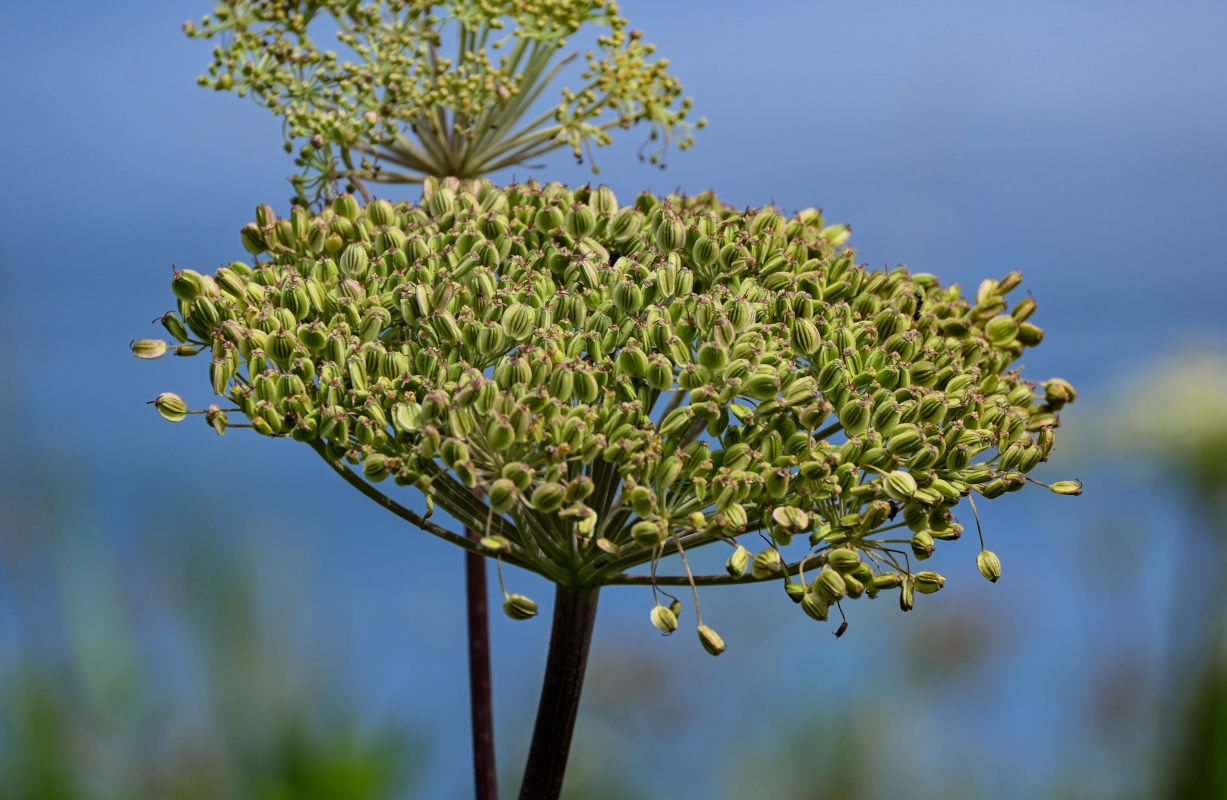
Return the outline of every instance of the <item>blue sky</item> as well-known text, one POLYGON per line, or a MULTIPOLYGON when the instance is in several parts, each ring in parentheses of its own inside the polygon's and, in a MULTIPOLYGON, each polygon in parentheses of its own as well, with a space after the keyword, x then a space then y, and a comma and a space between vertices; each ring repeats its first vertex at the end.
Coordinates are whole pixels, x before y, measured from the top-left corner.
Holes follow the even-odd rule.
MULTIPOLYGON (((1020 267, 1049 337, 1024 365, 1030 378, 1063 375, 1083 392, 1064 420, 1072 430, 1112 410, 1114 383, 1141 360, 1199 343, 1224 345, 1227 232, 1227 7, 1220 3, 1065 2, 880 4, 683 2, 628 0, 622 10, 670 62, 710 126, 662 172, 636 162, 637 130, 598 154, 604 180, 625 200, 640 190, 713 189, 732 204, 824 207, 830 219, 850 222, 864 262, 903 264, 970 286, 1020 267)), ((233 538, 259 532, 305 565, 303 604, 315 636, 331 639, 369 713, 423 721, 436 730, 437 763, 424 796, 447 797, 460 780, 446 764, 464 764, 463 690, 458 671, 459 619, 413 611, 455 594, 457 554, 402 529, 288 444, 232 434, 220 441, 202 426, 160 424, 143 402, 171 388, 204 403, 208 381, 193 360, 138 363, 126 352, 129 339, 156 334, 148 322, 170 306, 170 265, 208 269, 242 255, 237 232, 262 201, 287 211, 289 160, 280 150, 279 122, 247 100, 199 89, 192 82, 208 63, 208 44, 184 38, 178 26, 210 10, 206 3, 149 2, 11 4, 0 14, 1 146, 8 156, 0 216, 0 361, 9 377, 0 410, 19 422, 0 461, 4 476, 17 476, 31 460, 50 462, 104 500, 107 530, 174 525, 185 514, 213 515, 233 538), (223 515, 233 501, 248 512, 239 524, 223 515)), ((1113 493, 1081 498, 1012 497, 990 512, 1009 579, 992 588, 975 577, 973 545, 959 542, 945 554, 952 582, 924 624, 932 632, 966 603, 991 608, 1004 630, 980 689, 1006 721, 988 735, 955 692, 935 717, 946 737, 979 737, 987 761, 1014 770, 1016 798, 1060 767, 1062 744, 1032 738, 1071 711, 1067 702, 1100 652, 1087 637, 1157 647, 1164 608, 1141 602, 1130 627, 1111 614, 1107 599, 1069 587, 1069 566, 1048 567, 1052 547, 1080 551, 1081 531, 1108 513, 1113 493), (1011 762, 1010 753, 1025 741, 1035 757, 1024 767, 1011 762)), ((669 669, 692 676, 697 699, 765 674, 777 691, 763 702, 782 704, 801 685, 771 659, 779 645, 813 634, 799 616, 757 632, 743 598, 712 594, 710 615, 724 607, 729 655, 712 662, 687 641, 657 641, 642 618, 649 601, 626 589, 607 593, 594 658, 624 647, 653 648, 669 669)), ((519 627, 495 620, 501 737, 509 743, 527 726, 547 634, 545 621, 519 627)), ((814 639, 805 652, 851 665, 899 645, 916 621, 879 608, 855 608, 855 637, 814 639)), ((687 737, 754 723, 737 712, 710 719, 692 708, 687 737)), ((563 155, 534 174, 575 184, 594 179, 563 155)), ((1063 449, 1090 487, 1099 442, 1063 449)), ((699 746, 678 755, 683 767, 698 770, 711 750, 699 746)), ((900 702, 921 702, 903 686, 900 702)), ((502 764, 517 769, 509 744, 502 764)), ((523 579, 544 600, 546 588, 523 579)))

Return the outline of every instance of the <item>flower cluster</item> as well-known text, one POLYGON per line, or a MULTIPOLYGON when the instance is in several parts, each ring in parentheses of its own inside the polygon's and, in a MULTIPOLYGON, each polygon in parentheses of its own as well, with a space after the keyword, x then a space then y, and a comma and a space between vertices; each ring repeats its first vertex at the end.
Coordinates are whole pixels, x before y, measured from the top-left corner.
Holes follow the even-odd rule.
POLYGON ((577 159, 611 140, 610 129, 648 122, 662 149, 676 139, 683 150, 690 145, 689 99, 682 99, 679 82, 667 72, 668 60, 650 61, 654 48, 628 26, 612 0, 568 4, 549 0, 379 0, 362 4, 349 0, 221 0, 211 16, 184 26, 189 36, 222 39, 202 85, 249 95, 285 120, 286 150, 293 151, 292 139, 306 139, 297 159, 304 172, 294 180, 301 195, 308 198, 330 192, 333 181, 419 182, 426 174, 472 178, 527 161, 559 147, 569 147, 577 159), (562 54, 568 39, 586 24, 600 30, 580 77, 581 89, 562 89, 557 103, 539 105, 543 90, 575 56, 562 54), (335 34, 340 51, 318 48, 309 34, 335 34))
MULTIPOLYGON (((392 505, 371 483, 413 485, 462 524, 486 533, 478 544, 417 518, 431 532, 570 586, 633 583, 691 585, 779 579, 806 614, 822 621, 841 600, 895 590, 904 609, 945 583, 941 574, 912 567, 963 532, 951 509, 971 493, 990 499, 1022 488, 1053 447, 1058 411, 1076 395, 1066 381, 1028 382, 1011 366, 1044 336, 1029 320, 1037 305, 1028 297, 1007 311, 1006 295, 1021 281, 1018 272, 983 283, 973 297, 903 267, 873 272, 855 263, 846 225, 827 225, 816 208, 785 217, 772 208, 734 210, 709 194, 658 198, 645 192, 623 207, 609 189, 452 182, 429 184, 421 205, 340 197, 317 217, 298 206, 287 220, 262 205, 241 236, 255 263, 233 262, 212 276, 182 269, 171 280, 179 308, 161 319, 177 344, 145 339, 132 345, 138 356, 207 352, 212 390, 234 405, 200 412, 219 432, 243 423, 261 434, 307 442, 356 485, 392 505), (716 543, 730 547, 725 576, 656 576, 661 557, 716 543), (807 544, 791 564, 782 551, 807 544), (650 562, 652 577, 626 571, 650 562)), ((666 633, 677 627, 677 603, 654 607, 651 621, 666 633)), ((155 400, 164 417, 181 420, 190 411, 177 394, 155 400)), ((992 581, 1000 575, 1000 562, 981 542, 979 569, 992 581)), ((531 600, 509 595, 508 614, 531 617, 531 600)), ((724 649, 718 634, 703 625, 699 636, 712 653, 724 649)), ((1050 486, 1063 495, 1081 491, 1074 481, 1050 486)))

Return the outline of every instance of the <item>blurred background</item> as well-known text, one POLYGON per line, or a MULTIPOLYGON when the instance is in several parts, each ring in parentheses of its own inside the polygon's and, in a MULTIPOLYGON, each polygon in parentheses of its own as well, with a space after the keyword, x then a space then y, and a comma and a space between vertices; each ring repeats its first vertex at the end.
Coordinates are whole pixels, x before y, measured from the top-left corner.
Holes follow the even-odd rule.
MULTIPOLYGON (((1005 577, 991 586, 976 573, 974 540, 944 545, 931 563, 951 580, 905 616, 890 599, 847 603, 851 627, 839 641, 787 602, 776 584, 703 592, 705 618, 729 643, 721 659, 707 657, 689 632, 663 640, 647 621, 651 593, 627 586, 604 591, 567 787, 573 798, 739 798, 766 791, 779 798, 1227 798, 1227 223, 1227 6, 1213 2, 1052 2, 880 4, 625 1, 622 9, 669 60, 710 125, 662 171, 638 161, 639 129, 598 153, 601 176, 625 202, 641 190, 713 189, 733 205, 823 206, 829 220, 852 222, 853 243, 870 266, 905 264, 969 288, 1021 268, 1048 339, 1024 363, 1030 379, 1067 378, 1080 390, 1039 480, 1082 479, 1081 499, 1032 490, 980 505, 987 544, 1002 557, 1005 577)), ((0 14, 0 147, 9 154, 0 211, 0 799, 65 800, 151 798, 453 798, 471 791, 461 554, 363 500, 300 446, 233 431, 220 440, 204 423, 165 424, 144 402, 175 390, 197 408, 209 401, 208 379, 199 360, 136 361, 128 340, 162 334, 150 321, 171 307, 170 265, 207 270, 244 255, 237 233, 263 201, 288 214, 290 159, 281 152, 279 121, 249 101, 195 87, 211 44, 185 39, 178 26, 211 11, 209 0, 8 3, 0 14)), ((528 623, 492 618, 499 767, 510 795, 523 766, 548 639, 551 587, 511 569, 510 588, 541 600, 543 615, 528 623)), ((559 156, 540 169, 496 176, 590 182, 588 169, 559 156)))

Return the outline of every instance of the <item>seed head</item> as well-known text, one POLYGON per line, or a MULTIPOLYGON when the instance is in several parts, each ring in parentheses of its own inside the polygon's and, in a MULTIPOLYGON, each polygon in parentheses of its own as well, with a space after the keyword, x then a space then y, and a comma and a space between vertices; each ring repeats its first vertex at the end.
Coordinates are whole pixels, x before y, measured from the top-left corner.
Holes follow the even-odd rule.
MULTIPOLYGON (((998 498, 1035 482, 1026 474, 1053 452, 1060 408, 1077 397, 1066 381, 1027 382, 1016 365, 1029 341, 1004 296, 1018 280, 987 281, 973 299, 925 274, 859 267, 820 214, 730 208, 711 195, 641 195, 623 208, 608 190, 528 183, 502 187, 452 179, 432 181, 419 204, 339 198, 317 215, 297 209, 283 220, 261 205, 242 240, 259 231, 269 248, 209 275, 182 269, 171 277, 175 308, 161 322, 186 355, 207 351, 207 383, 222 401, 203 414, 217 432, 247 424, 259 434, 304 442, 369 481, 416 487, 433 504, 495 543, 507 561, 556 579, 566 576, 600 584, 680 551, 731 542, 725 569, 735 583, 779 579, 808 615, 821 618, 832 604, 899 588, 902 608, 945 583, 938 573, 909 570, 964 531, 954 515, 964 497, 998 498), (793 550, 801 532, 813 550, 793 550), (912 548, 898 551, 902 527, 912 548), (339 239, 328 248, 318 231, 339 239)), ((163 417, 178 421, 190 412, 180 396, 166 393, 153 402, 163 417)), ((995 556, 984 550, 976 563, 989 580, 1000 573, 995 556)), ((172 348, 159 339, 131 345, 144 358, 172 348)), ((508 600, 507 613, 524 618, 532 601, 508 600)), ((1078 494, 1082 485, 1070 480, 1049 486, 1056 493, 1078 494)))

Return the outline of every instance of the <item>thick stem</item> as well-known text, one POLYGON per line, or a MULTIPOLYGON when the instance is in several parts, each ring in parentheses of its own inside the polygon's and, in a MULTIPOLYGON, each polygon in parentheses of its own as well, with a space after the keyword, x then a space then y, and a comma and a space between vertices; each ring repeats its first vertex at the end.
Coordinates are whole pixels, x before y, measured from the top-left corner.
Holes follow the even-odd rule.
MULTIPOLYGON (((471 552, 466 552, 465 561, 471 720, 475 800, 497 800, 498 795, 494 740, 492 688, 486 558, 471 552)), ((475 541, 480 540, 482 533, 470 527, 465 527, 466 538, 475 541)), ((473 496, 481 498, 480 490, 472 489, 473 496)))
POLYGON ((520 794, 520 800, 559 800, 582 689, 589 648, 596 616, 599 587, 570 588, 559 584, 556 589, 553 623, 545 673, 533 736, 520 794))
MULTIPOLYGON (((492 691, 486 569, 486 558, 473 553, 465 553, 470 691, 475 800, 498 800, 493 729, 492 691)), ((481 537, 477 531, 465 529, 470 539, 481 537)))

